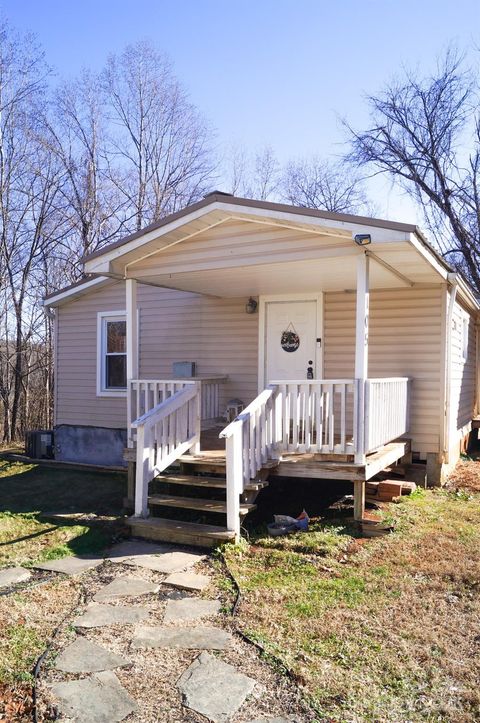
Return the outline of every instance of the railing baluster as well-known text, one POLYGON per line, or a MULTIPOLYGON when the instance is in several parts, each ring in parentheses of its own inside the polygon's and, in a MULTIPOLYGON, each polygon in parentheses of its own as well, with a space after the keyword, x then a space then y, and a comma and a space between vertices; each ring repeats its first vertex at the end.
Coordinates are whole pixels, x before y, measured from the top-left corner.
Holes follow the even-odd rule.
POLYGON ((316 450, 319 454, 322 450, 323 438, 323 388, 321 383, 317 383, 315 387, 316 390, 315 397, 316 441, 316 450))
POLYGON ((259 470, 262 464, 262 439, 263 435, 261 419, 261 410, 257 409, 255 413, 255 472, 254 476, 256 476, 257 471, 259 470))
POLYGON ((250 421, 249 417, 242 427, 243 451, 243 468, 242 472, 243 476, 243 483, 242 491, 250 479, 250 421))
POLYGON ((249 431, 250 439, 249 443, 250 461, 249 467, 250 469, 250 478, 254 478, 255 474, 256 454, 256 448, 255 450, 256 440, 255 435, 256 419, 254 413, 248 415, 249 423, 249 431))
POLYGON ((292 421, 292 432, 291 451, 296 451, 298 444, 298 431, 299 413, 298 384, 289 384, 290 400, 290 414, 292 421))
POLYGON ((346 452, 346 385, 341 385, 340 389, 341 399, 340 425, 340 437, 341 435, 340 444, 341 452, 346 452))

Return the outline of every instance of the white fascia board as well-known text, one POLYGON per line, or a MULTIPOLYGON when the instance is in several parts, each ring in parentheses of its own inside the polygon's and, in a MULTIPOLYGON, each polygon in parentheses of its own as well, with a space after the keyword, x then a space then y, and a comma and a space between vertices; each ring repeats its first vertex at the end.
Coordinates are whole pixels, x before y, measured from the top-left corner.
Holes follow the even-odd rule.
POLYGON ((360 222, 342 221, 312 216, 307 213, 301 214, 247 206, 240 206, 226 202, 222 202, 219 207, 233 217, 241 218, 242 214, 267 220, 272 217, 280 222, 284 221, 293 227, 304 223, 321 234, 323 229, 338 230, 341 237, 353 239, 354 235, 361 232, 371 234, 372 242, 395 242, 408 240, 409 234, 404 231, 376 226, 371 226, 366 223, 360 222))
POLYGON ((448 273, 448 281, 453 284, 457 284, 457 291, 458 295, 469 308, 475 311, 480 311, 480 303, 474 295, 470 287, 460 274, 452 273, 448 273))
POLYGON ((59 292, 42 300, 41 305, 47 308, 53 308, 61 305, 64 303, 91 291, 101 286, 107 282, 112 281, 107 277, 99 276, 91 279, 85 280, 85 282, 59 292))
POLYGON ((448 279, 449 271, 436 256, 418 237, 415 233, 410 233, 408 239, 420 255, 424 257, 427 261, 445 281, 448 279))

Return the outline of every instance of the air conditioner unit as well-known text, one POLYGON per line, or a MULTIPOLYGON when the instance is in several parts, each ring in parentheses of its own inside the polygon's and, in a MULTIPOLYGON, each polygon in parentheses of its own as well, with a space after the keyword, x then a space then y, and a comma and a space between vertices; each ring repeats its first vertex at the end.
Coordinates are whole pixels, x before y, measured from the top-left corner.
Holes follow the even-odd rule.
POLYGON ((180 362, 173 362, 172 369, 174 379, 175 378, 195 377, 196 373, 196 363, 189 361, 182 361, 180 362))
POLYGON ((26 433, 25 438, 25 448, 27 456, 36 459, 54 459, 54 433, 50 430, 34 430, 26 433))

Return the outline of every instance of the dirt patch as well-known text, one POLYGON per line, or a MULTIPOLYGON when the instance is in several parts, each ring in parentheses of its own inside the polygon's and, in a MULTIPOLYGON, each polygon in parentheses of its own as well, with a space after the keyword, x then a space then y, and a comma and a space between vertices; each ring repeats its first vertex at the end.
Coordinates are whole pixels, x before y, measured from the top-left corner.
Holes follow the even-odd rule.
POLYGON ((457 464, 455 469, 449 477, 447 488, 457 490, 468 490, 476 493, 480 493, 480 460, 476 459, 462 459, 457 464))

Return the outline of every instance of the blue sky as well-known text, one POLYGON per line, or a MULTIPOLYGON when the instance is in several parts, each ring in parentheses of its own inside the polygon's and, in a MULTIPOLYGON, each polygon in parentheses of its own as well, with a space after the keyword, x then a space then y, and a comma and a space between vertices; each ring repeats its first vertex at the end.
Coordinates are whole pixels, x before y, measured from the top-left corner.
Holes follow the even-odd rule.
MULTIPOLYGON (((342 153, 344 134, 339 122, 339 116, 360 127, 367 123, 364 94, 377 92, 404 65, 416 67, 424 75, 433 67, 436 55, 452 42, 467 53, 469 62, 478 64, 480 41, 480 0, 397 0, 256 0, 169 0, 96 0, 0 0, 0 9, 17 29, 34 31, 45 50, 48 61, 61 76, 74 75, 84 66, 100 69, 109 53, 120 51, 127 43, 149 37, 172 58, 177 74, 187 88, 192 99, 217 130, 219 147, 238 144, 254 149, 269 143, 281 160, 315 153, 325 157, 342 153)), ((380 215, 415 221, 414 208, 386 183, 374 182, 370 188, 380 215)))

